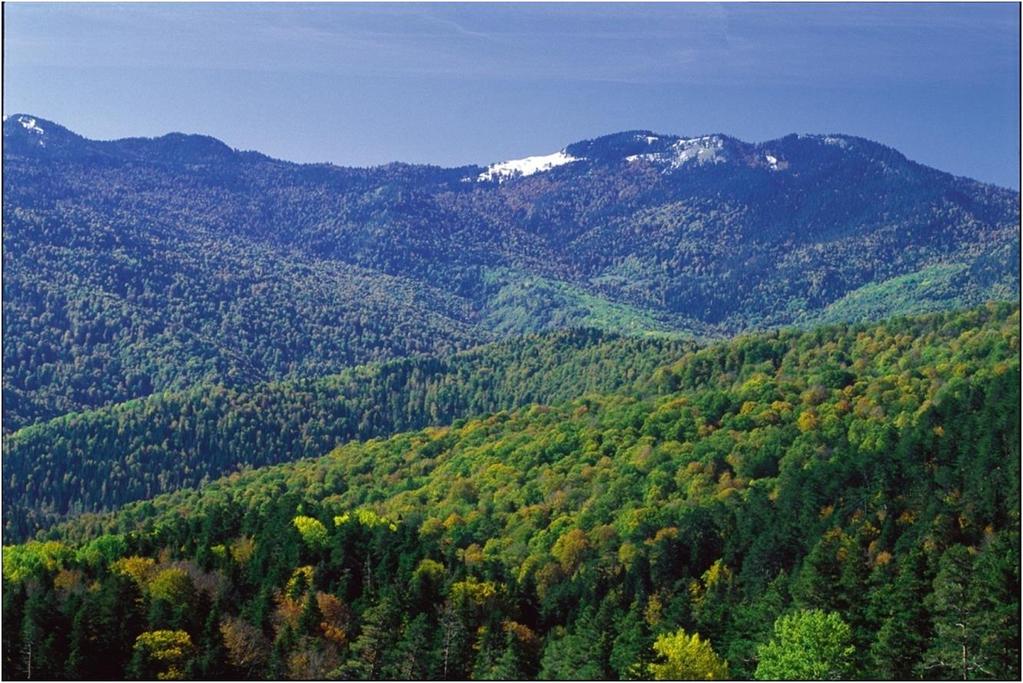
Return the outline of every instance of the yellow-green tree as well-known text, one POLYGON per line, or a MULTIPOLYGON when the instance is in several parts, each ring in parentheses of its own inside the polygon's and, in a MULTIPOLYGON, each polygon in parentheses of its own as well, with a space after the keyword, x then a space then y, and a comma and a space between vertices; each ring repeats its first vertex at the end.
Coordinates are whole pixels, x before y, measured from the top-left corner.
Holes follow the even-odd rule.
POLYGON ((315 549, 319 549, 327 546, 327 531, 323 523, 316 519, 311 517, 299 515, 294 518, 293 522, 303 540, 306 544, 315 549))
POLYGON ((760 680, 840 680, 853 675, 852 658, 855 651, 850 628, 837 613, 817 609, 800 611, 780 617, 774 624, 774 638, 769 642, 758 648, 759 663, 754 676, 760 680))
POLYGON ((656 639, 653 648, 660 661, 648 665, 650 675, 656 680, 720 680, 728 678, 728 664, 714 652, 709 642, 701 639, 698 633, 688 635, 683 628, 672 633, 663 634, 656 639))
POLYGON ((150 678, 155 670, 157 680, 175 680, 185 678, 184 666, 193 653, 193 643, 188 633, 181 630, 158 630, 144 632, 137 637, 134 648, 133 674, 143 678, 150 678))
POLYGON ((164 600, 174 605, 179 605, 189 601, 193 591, 193 584, 188 574, 185 570, 175 567, 171 567, 160 571, 153 576, 148 585, 149 594, 154 599, 164 600))

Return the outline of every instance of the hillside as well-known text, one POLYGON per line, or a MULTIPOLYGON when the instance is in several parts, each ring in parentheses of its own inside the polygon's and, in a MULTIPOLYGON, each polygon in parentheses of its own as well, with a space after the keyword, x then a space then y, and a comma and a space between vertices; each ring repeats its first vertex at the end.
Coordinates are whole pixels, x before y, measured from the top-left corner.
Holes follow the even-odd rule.
POLYGON ((130 506, 115 514, 84 516, 50 531, 49 539, 4 549, 4 675, 24 679, 28 652, 34 677, 481 678, 636 678, 668 672, 692 633, 703 638, 688 677, 725 674, 739 678, 962 678, 1019 678, 1020 326, 1018 306, 992 306, 865 324, 759 334, 689 352, 650 378, 650 391, 589 396, 555 406, 537 405, 339 448, 324 457, 256 470, 130 506))
POLYGON ((239 388, 276 380, 328 375, 358 364, 421 353, 446 354, 507 335, 583 326, 633 334, 654 333, 717 338, 745 330, 942 309, 1019 296, 1019 194, 926 168, 875 142, 843 135, 794 135, 754 145, 721 134, 687 138, 636 130, 572 144, 554 154, 492 165, 450 169, 400 164, 365 169, 293 164, 230 148, 213 138, 176 133, 153 139, 89 140, 39 116, 15 115, 4 121, 4 429, 8 432, 72 412, 209 382, 239 388))
POLYGON ((200 386, 180 392, 163 392, 129 402, 64 416, 19 430, 5 439, 3 457, 4 538, 8 542, 24 539, 71 514, 106 510, 183 487, 193 487, 242 469, 321 455, 341 443, 377 437, 535 403, 563 402, 589 393, 614 391, 635 387, 648 391, 653 372, 694 348, 694 343, 662 338, 621 337, 589 329, 510 339, 451 356, 423 356, 360 367, 322 378, 262 384, 240 390, 219 386, 200 386))

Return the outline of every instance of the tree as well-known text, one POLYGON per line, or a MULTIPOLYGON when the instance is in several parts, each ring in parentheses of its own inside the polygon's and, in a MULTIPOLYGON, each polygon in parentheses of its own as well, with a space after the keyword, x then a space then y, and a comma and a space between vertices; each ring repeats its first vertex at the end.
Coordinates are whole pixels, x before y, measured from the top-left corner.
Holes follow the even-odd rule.
POLYGON ((701 639, 698 633, 688 635, 683 628, 672 633, 659 636, 654 643, 653 650, 663 661, 648 664, 648 671, 655 680, 720 680, 729 678, 727 662, 721 659, 713 650, 709 642, 701 639))
POLYGON ((854 653, 850 628, 837 613, 818 610, 804 610, 780 617, 775 623, 773 639, 758 649, 759 662, 754 676, 760 680, 833 680, 847 678, 853 674, 851 662, 854 653))
POLYGON ((643 617, 643 612, 638 601, 633 601, 628 611, 618 617, 616 625, 617 635, 614 640, 610 655, 609 662, 619 679, 623 680, 643 678, 645 674, 642 660, 650 650, 652 645, 646 622, 643 617))
POLYGON ((432 678, 436 660, 436 651, 433 646, 434 632, 425 614, 420 614, 410 620, 406 620, 402 630, 402 634, 388 658, 388 665, 384 670, 384 677, 400 680, 420 680, 432 678))
POLYGON ((228 653, 230 663, 239 671, 253 673, 265 664, 268 654, 269 644, 261 631, 242 619, 229 617, 220 623, 219 630, 228 653))
POLYGON ((982 661, 980 644, 985 620, 995 615, 979 612, 974 598, 973 581, 974 564, 969 549, 961 545, 953 545, 942 555, 938 571, 933 583, 933 592, 927 597, 926 604, 932 612, 934 631, 931 643, 918 669, 922 675, 965 680, 979 676, 990 677, 994 675, 987 663, 982 661))
POLYGON ((187 632, 178 630, 145 631, 136 638, 131 676, 141 678, 157 678, 161 680, 170 680, 181 679, 185 677, 184 671, 186 663, 193 653, 192 640, 187 632))
POLYGON ((176 567, 172 567, 160 571, 153 576, 148 585, 149 594, 155 600, 163 600, 175 607, 188 603, 193 596, 194 588, 191 580, 185 570, 176 567))
POLYGON ((894 581, 875 590, 872 601, 876 603, 880 612, 880 625, 870 649, 870 658, 874 676, 885 679, 907 679, 913 676, 913 672, 927 646, 931 628, 930 617, 923 601, 929 590, 929 583, 926 579, 926 557, 922 551, 914 550, 899 563, 899 569, 894 581))
POLYGON ((214 679, 228 677, 230 673, 228 666, 228 654, 221 628, 221 607, 219 603, 214 603, 206 616, 197 646, 197 655, 192 663, 188 678, 214 679))
POLYGON ((327 545, 328 534, 326 529, 322 522, 312 517, 299 515, 293 519, 293 523, 305 543, 310 547, 315 550, 323 548, 327 545))
POLYGON ((977 645, 978 658, 995 678, 1012 680, 1020 678, 1020 593, 1019 560, 1020 555, 1019 536, 1017 532, 1004 532, 994 539, 975 561, 971 601, 977 614, 981 616, 978 626, 979 641, 977 645))
POLYGON ((606 663, 609 648, 605 646, 606 640, 591 609, 587 607, 576 621, 571 631, 567 631, 563 628, 556 629, 548 638, 541 661, 540 679, 595 679, 602 680, 608 678, 606 663))
POLYGON ((393 634, 396 629, 395 623, 397 612, 392 600, 385 597, 365 611, 358 636, 352 641, 349 651, 350 656, 344 665, 345 671, 361 679, 372 679, 378 677, 386 654, 386 649, 393 640, 393 634))
POLYGON ((471 643, 471 638, 464 600, 457 602, 448 598, 442 609, 439 624, 440 630, 441 650, 440 654, 442 678, 446 679, 459 678, 467 678, 466 671, 466 664, 469 654, 471 643))
POLYGON ((528 665, 521 641, 512 630, 505 630, 504 648, 501 654, 488 670, 484 671, 479 677, 482 680, 524 680, 530 677, 527 675, 528 665))

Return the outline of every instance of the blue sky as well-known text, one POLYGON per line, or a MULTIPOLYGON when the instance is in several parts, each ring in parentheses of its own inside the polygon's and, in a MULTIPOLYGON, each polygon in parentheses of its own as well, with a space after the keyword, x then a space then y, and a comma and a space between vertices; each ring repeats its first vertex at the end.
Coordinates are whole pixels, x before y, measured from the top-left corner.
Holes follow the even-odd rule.
POLYGON ((642 128, 688 136, 718 131, 756 142, 795 132, 840 132, 865 136, 896 147, 912 159, 958 174, 1019 189, 1019 10, 1016 4, 686 4, 355 5, 351 4, 6 4, 5 11, 4 113, 27 112, 51 119, 87 136, 101 139, 181 131, 211 134, 234 146, 292 160, 368 165, 396 160, 451 165, 488 162, 554 151, 573 141, 615 131, 642 128))

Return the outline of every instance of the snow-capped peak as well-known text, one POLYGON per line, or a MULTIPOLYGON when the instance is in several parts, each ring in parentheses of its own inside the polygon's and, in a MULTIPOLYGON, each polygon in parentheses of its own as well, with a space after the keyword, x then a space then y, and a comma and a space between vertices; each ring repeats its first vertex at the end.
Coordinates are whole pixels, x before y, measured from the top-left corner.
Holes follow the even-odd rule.
MULTIPOLYGON (((724 150, 724 139, 716 135, 710 135, 694 138, 680 138, 664 151, 660 152, 630 155, 626 157, 627 161, 632 162, 641 160, 665 164, 669 169, 677 169, 688 163, 693 162, 701 165, 707 163, 718 163, 726 161, 724 150)), ((658 138, 648 139, 649 144, 658 138)))
POLYGON ((28 116, 18 116, 17 121, 27 130, 37 134, 42 135, 44 131, 37 123, 36 119, 28 116))
POLYGON ((5 139, 9 133, 8 129, 15 130, 15 126, 20 124, 21 128, 29 134, 26 139, 41 147, 46 147, 46 139, 44 136, 44 130, 39 124, 36 118, 26 115, 15 115, 10 124, 7 123, 8 117, 4 119, 5 127, 4 135, 5 139))
POLYGON ((492 164, 482 173, 477 177, 478 181, 498 180, 499 182, 510 178, 528 176, 540 172, 546 171, 559 166, 581 160, 568 154, 562 150, 551 154, 539 156, 534 156, 492 164))

